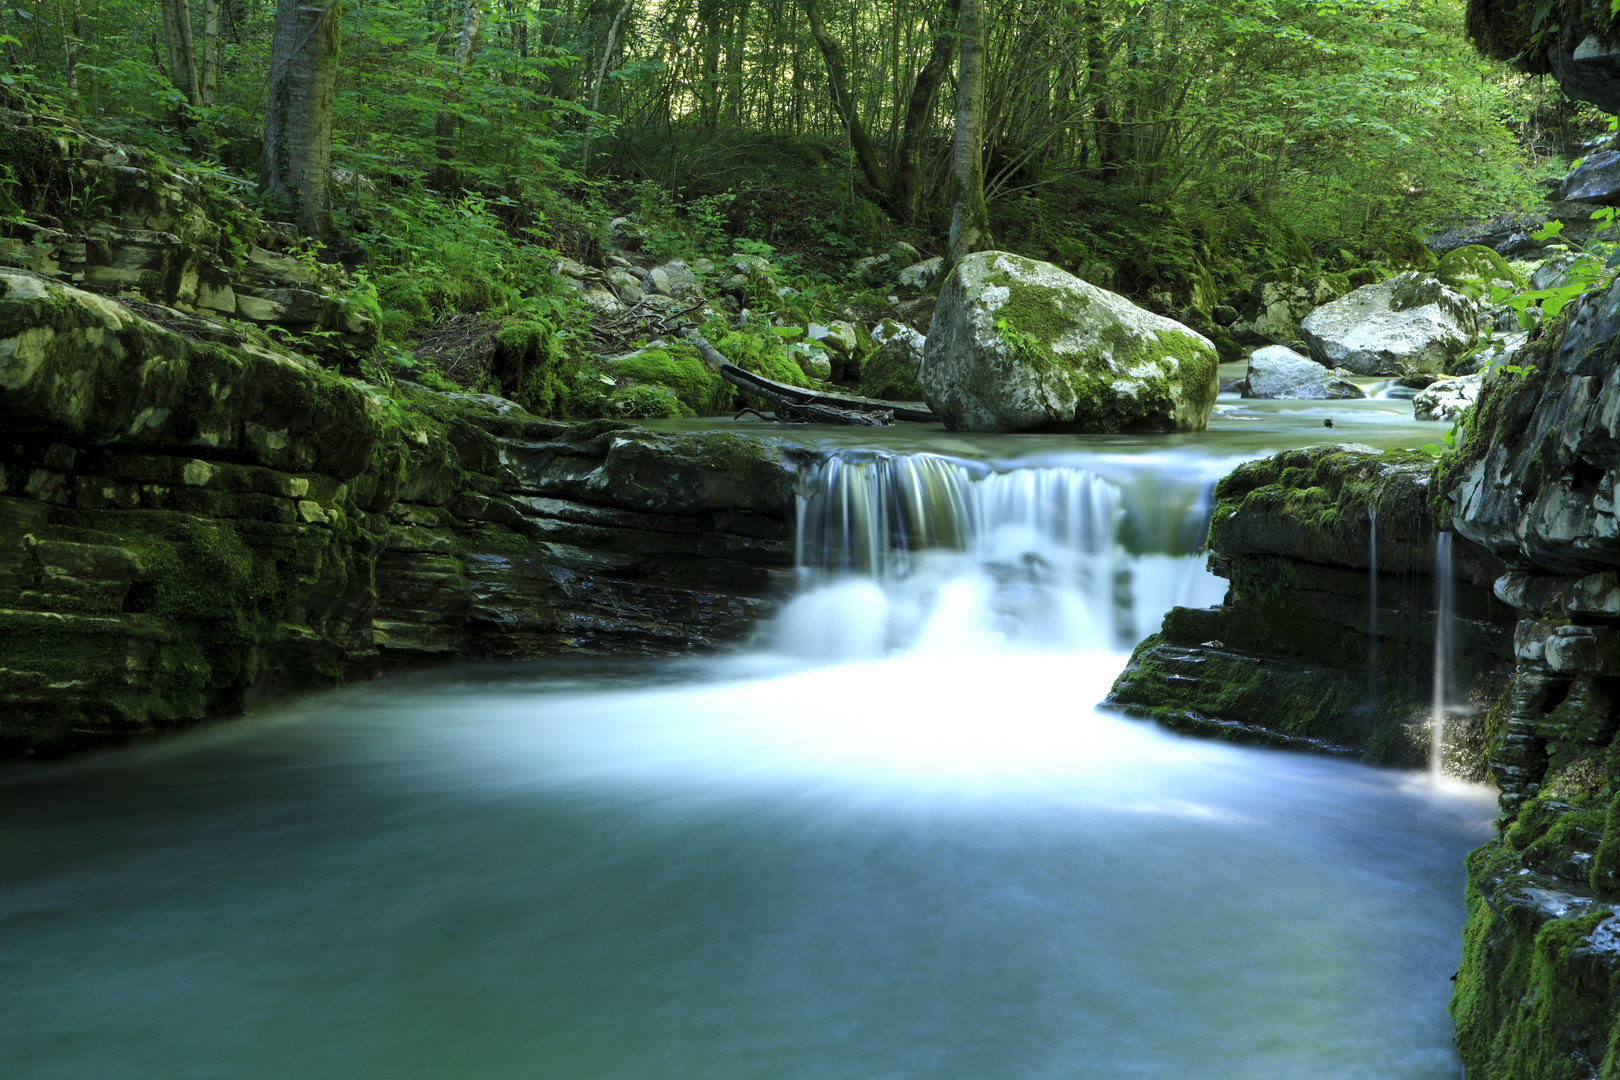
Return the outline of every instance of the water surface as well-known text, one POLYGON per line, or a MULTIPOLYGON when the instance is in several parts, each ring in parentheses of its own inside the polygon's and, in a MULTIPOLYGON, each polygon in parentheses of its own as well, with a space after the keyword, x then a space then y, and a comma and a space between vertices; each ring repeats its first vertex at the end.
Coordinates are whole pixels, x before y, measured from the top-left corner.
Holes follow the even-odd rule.
MULTIPOLYGON (((1187 739, 1096 708, 1133 644, 1170 605, 1217 603, 1225 584, 1204 572, 1198 550, 1213 481, 1239 459, 1316 439, 1316 405, 1225 402, 1210 434, 1152 440, 810 431, 830 456, 803 484, 800 594, 738 654, 678 662, 543 661, 437 669, 296 700, 157 744, 0 777, 0 1073, 28 1080, 683 1078, 1146 1078, 1400 1080, 1458 1075, 1445 1006, 1458 957, 1463 853, 1488 835, 1490 793, 1338 761, 1187 739)), ((1356 441, 1413 446, 1436 430, 1378 401, 1357 404, 1356 441)))

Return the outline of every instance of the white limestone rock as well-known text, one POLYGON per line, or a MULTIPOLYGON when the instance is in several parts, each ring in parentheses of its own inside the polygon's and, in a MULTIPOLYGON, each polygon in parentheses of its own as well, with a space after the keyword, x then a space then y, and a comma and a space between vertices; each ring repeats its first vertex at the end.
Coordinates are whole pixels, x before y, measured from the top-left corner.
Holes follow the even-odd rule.
POLYGON ((1477 307, 1469 298, 1425 275, 1409 272, 1361 288, 1312 312, 1301 324, 1301 332, 1315 360, 1329 367, 1343 367, 1358 375, 1408 376, 1441 372, 1476 343, 1479 333, 1477 307))
POLYGON ((1283 346, 1270 346, 1257 350, 1250 356, 1243 394, 1246 398, 1280 399, 1337 400, 1365 398, 1365 393, 1358 386, 1342 377, 1343 369, 1331 370, 1311 359, 1283 346))

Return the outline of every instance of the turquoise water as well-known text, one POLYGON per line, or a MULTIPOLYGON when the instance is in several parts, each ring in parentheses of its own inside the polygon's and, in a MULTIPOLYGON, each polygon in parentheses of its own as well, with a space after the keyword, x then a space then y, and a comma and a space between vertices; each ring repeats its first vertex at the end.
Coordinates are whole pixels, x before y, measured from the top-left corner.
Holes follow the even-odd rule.
MULTIPOLYGON (((1491 792, 1351 763, 1186 739, 1096 708, 1134 641, 1173 603, 1216 603, 1223 584, 1204 572, 1195 547, 1214 478, 1273 439, 1314 439, 1311 409, 1223 402, 1232 409, 1208 436, 1155 440, 1044 440, 813 431, 839 462, 806 483, 802 592, 736 654, 677 662, 553 660, 440 668, 307 697, 154 744, 0 776, 0 1070, 18 1080, 532 1078, 1223 1078, 1399 1080, 1458 1076, 1445 1007, 1459 951, 1463 853, 1489 835, 1491 792)), ((1436 430, 1369 401, 1357 442, 1412 446, 1436 430)))

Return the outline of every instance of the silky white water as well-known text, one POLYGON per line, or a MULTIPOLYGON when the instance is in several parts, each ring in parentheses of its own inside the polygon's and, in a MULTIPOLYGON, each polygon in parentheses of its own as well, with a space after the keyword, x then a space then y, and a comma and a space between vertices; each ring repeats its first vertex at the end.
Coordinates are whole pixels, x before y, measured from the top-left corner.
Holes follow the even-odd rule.
POLYGON ((962 1078, 1454 1078, 1459 1070, 1444 1009, 1458 955, 1463 853, 1489 834, 1490 795, 1414 774, 1186 738, 1096 708, 1133 643, 1171 603, 1216 603, 1222 588, 1195 551, 1212 481, 1230 464, 1206 454, 1122 459, 1105 452, 1021 465, 868 448, 837 456, 805 484, 802 591, 737 655, 675 662, 560 660, 438 669, 310 697, 171 741, 0 779, 0 1072, 29 1080, 239 1078, 962 1078))

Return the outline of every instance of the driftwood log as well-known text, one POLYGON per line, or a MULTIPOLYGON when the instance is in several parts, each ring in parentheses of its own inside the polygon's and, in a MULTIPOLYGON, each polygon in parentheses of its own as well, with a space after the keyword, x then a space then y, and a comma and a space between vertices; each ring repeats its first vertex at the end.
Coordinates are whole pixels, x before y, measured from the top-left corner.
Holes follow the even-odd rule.
POLYGON ((738 388, 775 406, 779 417, 783 419, 847 425, 885 426, 897 419, 913 422, 936 423, 940 420, 934 413, 857 396, 810 391, 771 380, 731 363, 695 330, 688 328, 681 333, 725 380, 738 388))

